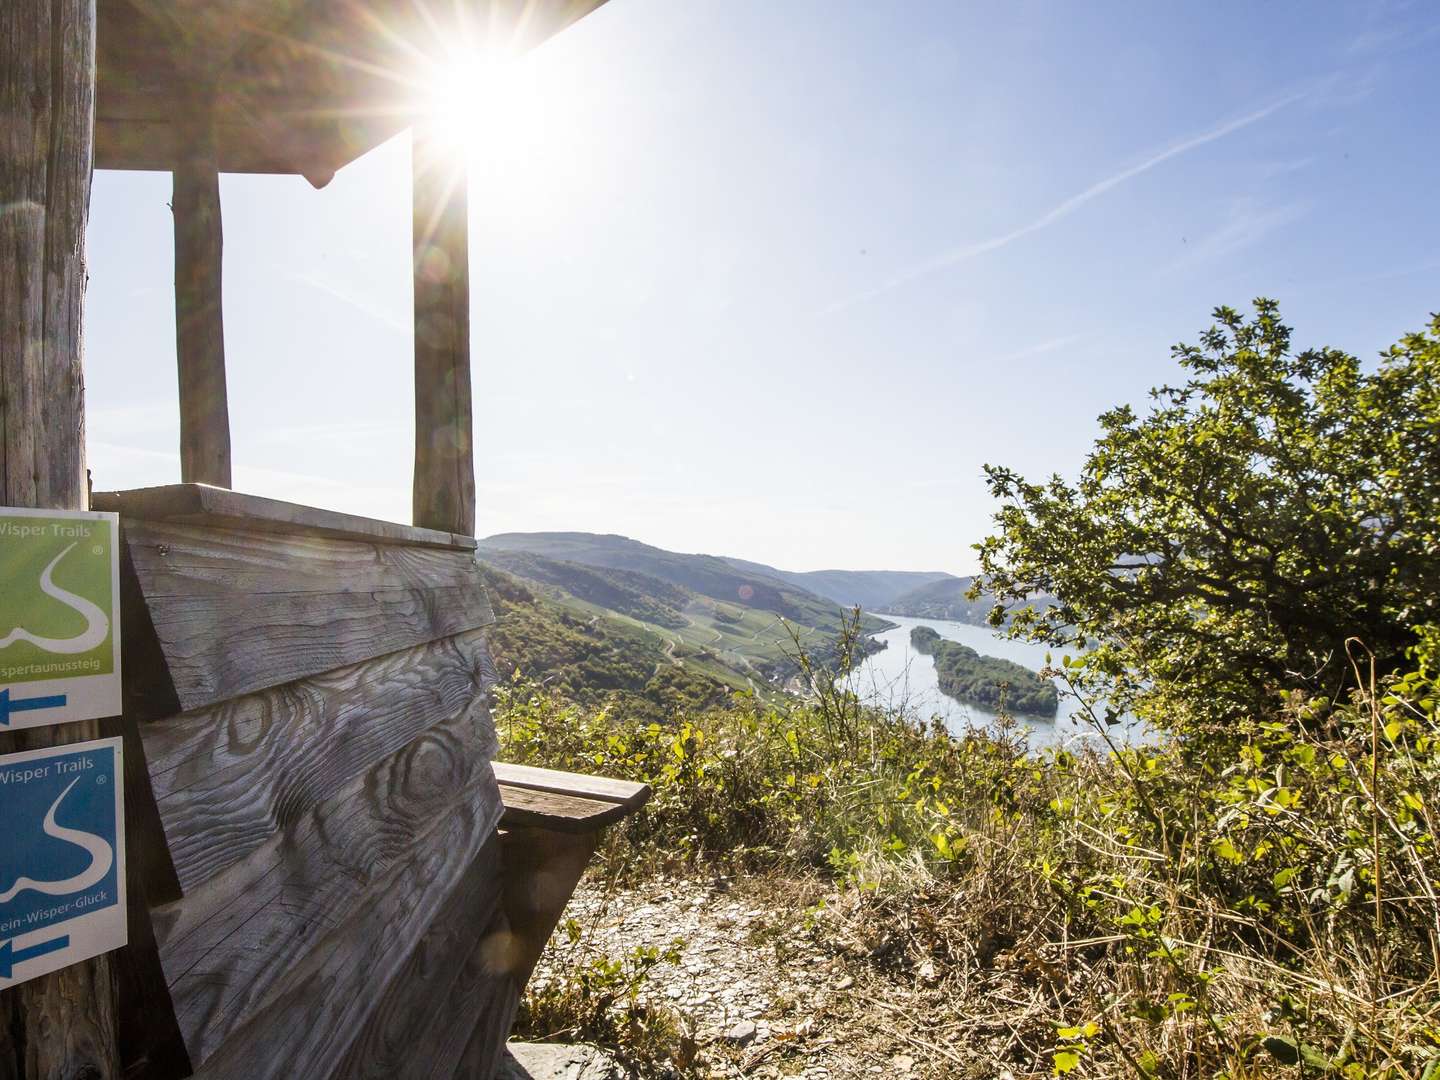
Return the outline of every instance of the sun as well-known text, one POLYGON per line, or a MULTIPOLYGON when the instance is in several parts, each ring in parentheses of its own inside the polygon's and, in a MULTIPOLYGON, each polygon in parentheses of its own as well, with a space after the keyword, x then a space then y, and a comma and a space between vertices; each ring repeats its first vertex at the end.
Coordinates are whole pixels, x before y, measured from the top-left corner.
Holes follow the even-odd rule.
POLYGON ((475 49, 454 53, 438 66, 436 74, 427 81, 423 111, 431 131, 466 159, 488 157, 500 150, 528 125, 538 121, 532 97, 525 92, 521 58, 508 51, 475 49))

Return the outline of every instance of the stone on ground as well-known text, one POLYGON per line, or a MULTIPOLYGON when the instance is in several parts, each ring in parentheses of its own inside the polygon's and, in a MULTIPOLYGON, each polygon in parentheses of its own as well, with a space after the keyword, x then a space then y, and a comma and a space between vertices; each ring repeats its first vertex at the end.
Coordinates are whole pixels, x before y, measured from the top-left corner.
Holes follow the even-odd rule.
POLYGON ((624 1073, 610 1056, 597 1048, 581 1044, 560 1044, 513 1042, 507 1043, 507 1051, 494 1080, 623 1080, 624 1073))

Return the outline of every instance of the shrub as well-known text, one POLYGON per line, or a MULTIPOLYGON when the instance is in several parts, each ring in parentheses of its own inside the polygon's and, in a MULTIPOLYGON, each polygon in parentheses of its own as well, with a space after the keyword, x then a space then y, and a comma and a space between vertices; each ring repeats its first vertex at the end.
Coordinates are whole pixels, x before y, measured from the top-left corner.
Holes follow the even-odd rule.
POLYGON ((1408 675, 1380 678, 1357 647, 1350 694, 1324 700, 1305 690, 1287 694, 1280 712, 1243 721, 1229 750, 1202 755, 1175 739, 1144 747, 1032 752, 1006 729, 954 738, 933 724, 869 710, 830 683, 807 701, 773 707, 741 694, 733 704, 656 724, 569 705, 522 680, 501 690, 499 711, 507 757, 647 781, 656 789, 651 805, 611 839, 610 869, 634 874, 677 861, 830 877, 843 900, 812 917, 839 941, 859 935, 871 962, 900 967, 929 963, 962 985, 962 973, 1006 963, 1032 996, 1012 1020, 1015 1054, 1032 1068, 1093 1074, 1250 1076, 1285 1065, 1350 1077, 1416 1077, 1440 1073, 1440 874, 1433 801, 1440 788, 1440 633, 1425 632, 1408 675))
POLYGON ((1123 405, 1100 416, 1102 432, 1074 485, 1057 476, 1034 483, 1005 468, 986 466, 991 492, 1002 502, 995 534, 979 544, 984 586, 997 600, 992 622, 1014 609, 1013 632, 1056 645, 1091 650, 1080 677, 1114 707, 1175 728, 1223 727, 1271 709, 1277 691, 1298 686, 1332 697, 1347 678, 1344 641, 1355 634, 1373 650, 1381 675, 1400 668, 1415 625, 1440 620, 1440 316, 1390 349, 1373 372, 1339 349, 1294 351, 1275 302, 1261 299, 1250 319, 1223 307, 1198 345, 1175 346, 1187 381, 1150 391, 1154 404, 1143 416, 1123 405), (1030 608, 1031 601, 1054 597, 1054 606, 1030 608))

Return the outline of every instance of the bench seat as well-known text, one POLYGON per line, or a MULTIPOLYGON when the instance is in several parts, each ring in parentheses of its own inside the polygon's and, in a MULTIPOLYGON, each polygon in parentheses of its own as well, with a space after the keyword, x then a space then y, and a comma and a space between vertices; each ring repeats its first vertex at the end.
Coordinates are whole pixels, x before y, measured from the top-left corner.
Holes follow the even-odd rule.
POLYGON ((634 813, 649 800, 651 792, 649 785, 521 765, 493 762, 492 767, 499 787, 503 808, 501 828, 536 828, 557 832, 575 834, 593 833, 634 813))
POLYGON ((499 826, 503 872, 503 904, 510 931, 509 966, 519 986, 525 985, 598 845, 601 829, 639 810, 651 796, 649 785, 528 766, 491 762, 503 806, 499 826))

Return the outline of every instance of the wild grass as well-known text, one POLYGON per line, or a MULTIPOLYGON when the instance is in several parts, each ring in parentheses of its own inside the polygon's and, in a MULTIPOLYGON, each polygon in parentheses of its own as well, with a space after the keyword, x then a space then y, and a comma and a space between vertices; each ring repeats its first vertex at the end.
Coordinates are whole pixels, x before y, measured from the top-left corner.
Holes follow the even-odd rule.
POLYGON ((1405 677, 1376 684, 1361 663, 1349 693, 1336 701, 1286 696, 1269 715, 1148 747, 1032 752, 1008 730, 954 738, 937 726, 866 708, 813 667, 809 699, 775 706, 739 694, 732 705, 653 724, 571 705, 521 681, 499 691, 504 751, 511 759, 644 780, 656 791, 650 807, 611 840, 605 855, 617 876, 676 865, 829 877, 835 898, 807 918, 880 974, 912 982, 918 973, 951 992, 933 1030, 964 1038, 986 1022, 1004 1025, 995 1065, 1022 1075, 1244 1077, 1279 1074, 1433 1080, 1440 1075, 1440 871, 1434 818, 1440 771, 1436 635, 1431 634, 1405 677))

